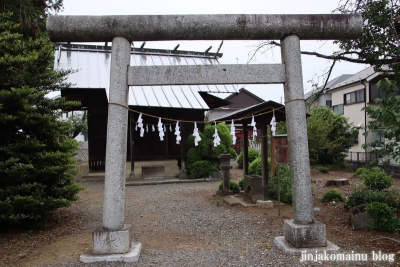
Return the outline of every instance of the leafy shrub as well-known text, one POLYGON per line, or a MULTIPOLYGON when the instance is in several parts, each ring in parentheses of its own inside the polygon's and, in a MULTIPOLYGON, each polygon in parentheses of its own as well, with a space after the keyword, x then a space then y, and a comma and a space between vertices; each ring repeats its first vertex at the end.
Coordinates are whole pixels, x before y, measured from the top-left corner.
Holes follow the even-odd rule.
POLYGON ((314 169, 323 173, 329 173, 329 168, 325 166, 317 165, 313 167, 314 169))
POLYGON ((359 168, 354 172, 352 176, 355 177, 363 177, 364 174, 368 172, 369 172, 369 168, 364 167, 360 167, 362 168, 359 168))
POLYGON ((371 223, 370 228, 372 229, 379 230, 387 232, 396 232, 400 230, 400 219, 394 216, 394 210, 385 203, 377 202, 372 202, 367 206, 367 210, 369 218, 371 219, 371 223))
POLYGON ((260 156, 250 163, 249 168, 249 175, 262 175, 261 158, 260 156))
POLYGON ((245 179, 241 178, 238 183, 238 184, 240 188, 244 188, 244 180, 245 179))
POLYGON ((322 202, 332 202, 330 201, 344 202, 345 199, 344 198, 339 191, 333 189, 328 191, 323 195, 322 200, 322 202))
POLYGON ((231 147, 229 147, 229 149, 228 153, 231 154, 232 158, 235 159, 236 159, 237 155, 236 151, 231 147))
MULTIPOLYGON (((276 166, 276 171, 279 167, 280 179, 280 201, 286 203, 292 203, 292 197, 291 178, 290 167, 287 165, 280 165, 276 166)), ((270 198, 277 200, 278 198, 278 178, 279 177, 275 176, 269 181, 268 186, 268 192, 270 198)))
POLYGON ((217 165, 209 161, 205 160, 200 160, 191 164, 190 171, 188 174, 188 178, 195 179, 197 178, 208 177, 210 172, 216 171, 218 170, 217 165))
POLYGON ((363 188, 363 189, 356 190, 351 193, 348 197, 346 201, 344 206, 347 208, 350 208, 358 205, 367 204, 374 202, 382 202, 387 203, 390 198, 390 194, 386 191, 381 191, 371 190, 367 188, 363 188))
POLYGON ((359 168, 354 172, 353 176, 361 177, 363 180, 364 185, 372 190, 376 190, 380 191, 388 188, 391 186, 393 182, 391 176, 387 175, 382 169, 378 167, 374 167, 370 168, 362 167, 364 168, 359 168))
MULTIPOLYGON (((249 148, 248 151, 248 161, 249 163, 253 162, 256 158, 261 156, 261 153, 255 149, 253 148, 249 148)), ((238 164, 238 168, 243 168, 243 152, 239 152, 241 153, 237 156, 236 161, 238 164)))
MULTIPOLYGON (((233 181, 230 181, 230 190, 235 193, 239 193, 240 192, 239 185, 239 184, 233 181)), ((223 182, 221 182, 218 188, 219 191, 222 191, 223 189, 223 182)))
POLYGON ((353 144, 352 136, 356 133, 356 129, 352 127, 347 118, 335 112, 328 107, 318 106, 311 109, 310 115, 307 119, 307 130, 308 138, 309 156, 311 164, 320 165, 336 164, 344 162, 348 150, 353 144))
POLYGON ((202 140, 198 143, 198 147, 194 145, 194 139, 193 135, 190 135, 187 140, 189 148, 187 155, 186 168, 189 178, 196 178, 205 177, 209 175, 208 171, 210 172, 218 170, 218 166, 220 163, 219 155, 227 152, 231 153, 231 141, 230 130, 228 126, 223 123, 218 123, 216 127, 221 140, 221 144, 214 148, 213 141, 213 136, 215 132, 215 125, 205 125, 204 132, 199 132, 200 136, 202 140), (199 164, 208 167, 203 171, 198 169, 199 165, 198 161, 208 161, 210 165, 204 165, 205 163, 199 164), (208 166, 211 165, 212 167, 208 166))
MULTIPOLYGON (((249 168, 249 175, 262 175, 262 167, 261 165, 262 161, 261 157, 259 157, 254 160, 254 161, 250 163, 249 168)), ((268 168, 270 171, 270 158, 268 158, 268 168)))
POLYGON ((329 168, 329 170, 345 170, 352 171, 353 169, 352 170, 352 165, 345 161, 341 161, 337 162, 333 163, 335 164, 327 165, 323 165, 329 168))
POLYGON ((365 172, 362 176, 363 176, 363 184, 372 190, 376 190, 380 191, 389 188, 392 184, 393 182, 391 176, 387 175, 382 169, 378 168, 372 168, 369 172, 365 172))

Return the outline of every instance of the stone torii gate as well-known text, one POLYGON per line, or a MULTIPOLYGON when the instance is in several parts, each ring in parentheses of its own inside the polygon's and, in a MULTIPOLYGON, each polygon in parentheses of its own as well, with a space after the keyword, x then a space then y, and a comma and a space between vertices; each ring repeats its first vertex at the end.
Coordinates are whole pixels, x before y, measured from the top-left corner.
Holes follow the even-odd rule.
POLYGON ((51 42, 112 42, 107 137, 103 225, 93 232, 93 251, 82 255, 81 260, 85 262, 102 261, 138 261, 142 243, 130 241, 130 225, 124 223, 125 189, 125 167, 128 114, 127 106, 128 86, 215 84, 255 84, 284 83, 284 92, 292 183, 294 219, 284 221, 284 237, 277 237, 274 243, 290 252, 305 248, 319 249, 327 248, 326 231, 324 224, 315 220, 312 199, 309 159, 300 47, 300 40, 325 40, 352 39, 361 35, 362 19, 359 15, 326 14, 328 15, 189 15, 109 16, 49 16, 47 23, 47 29, 51 42), (282 64, 256 65, 152 66, 130 67, 130 49, 132 41, 197 40, 276 40, 281 39, 281 48, 282 64))

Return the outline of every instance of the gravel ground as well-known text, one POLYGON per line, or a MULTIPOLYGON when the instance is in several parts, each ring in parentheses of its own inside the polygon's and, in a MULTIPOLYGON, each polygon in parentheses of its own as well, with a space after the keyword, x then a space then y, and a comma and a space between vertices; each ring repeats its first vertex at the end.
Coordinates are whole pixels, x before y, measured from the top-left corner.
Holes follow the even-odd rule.
MULTIPOLYGON (((273 242, 274 238, 283 234, 283 220, 291 216, 272 217, 263 210, 255 208, 232 207, 222 203, 221 199, 214 195, 219 182, 208 182, 206 183, 157 185, 149 186, 131 186, 126 188, 126 217, 125 222, 132 224, 132 239, 143 243, 143 248, 138 262, 132 263, 116 263, 106 262, 91 264, 84 264, 79 262, 76 255, 68 262, 55 262, 43 264, 38 266, 195 266, 301 266, 396 266, 385 262, 350 262, 345 263, 335 262, 300 262, 300 257, 287 254, 276 248, 273 242)), ((76 230, 73 234, 90 236, 92 230, 101 223, 103 182, 87 182, 82 184, 87 187, 81 201, 77 204, 80 211, 84 213, 81 228, 76 230), (87 199, 85 195, 93 195, 87 199)))

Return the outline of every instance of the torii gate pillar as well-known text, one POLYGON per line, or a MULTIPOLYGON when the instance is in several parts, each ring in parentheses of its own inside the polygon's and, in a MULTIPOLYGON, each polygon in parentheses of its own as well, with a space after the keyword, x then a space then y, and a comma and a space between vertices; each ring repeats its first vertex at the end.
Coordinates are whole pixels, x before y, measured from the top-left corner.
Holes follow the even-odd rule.
MULTIPOLYGON (((309 160, 308 143, 306 121, 306 111, 303 86, 300 43, 299 37, 295 35, 289 35, 281 40, 281 50, 282 62, 285 66, 286 82, 284 85, 285 109, 288 136, 289 158, 289 164, 291 168, 294 219, 284 220, 284 236, 276 237, 274 243, 288 252, 297 253, 304 248, 314 248, 322 247, 326 248, 327 244, 325 224, 315 220, 313 206, 309 160)), ((328 250, 338 250, 339 248, 333 245, 328 250)))
POLYGON ((103 226, 95 229, 93 233, 93 249, 90 249, 80 256, 80 261, 88 263, 102 261, 115 261, 132 262, 138 260, 142 245, 140 242, 131 242, 130 224, 124 224, 125 197, 126 163, 127 146, 126 145, 128 125, 128 95, 127 74, 130 63, 131 48, 130 41, 122 37, 115 37, 112 42, 109 98, 107 132, 105 180, 104 191, 103 226))

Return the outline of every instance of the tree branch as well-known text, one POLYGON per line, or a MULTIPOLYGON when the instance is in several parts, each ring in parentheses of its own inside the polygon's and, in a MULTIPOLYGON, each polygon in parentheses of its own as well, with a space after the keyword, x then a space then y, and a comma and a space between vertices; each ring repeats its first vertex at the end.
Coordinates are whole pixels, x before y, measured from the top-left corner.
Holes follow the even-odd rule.
MULTIPOLYGON (((320 53, 314 52, 305 51, 301 51, 301 54, 308 55, 310 55, 330 60, 341 60, 354 63, 367 64, 373 65, 376 64, 381 64, 383 65, 397 62, 397 59, 387 59, 377 60, 373 62, 371 61, 360 59, 356 59, 347 57, 344 55, 350 55, 355 54, 360 55, 363 53, 356 51, 351 51, 339 53, 335 55, 325 55, 320 53)), ((261 45, 256 49, 255 53, 259 51, 262 47, 269 45, 274 46, 281 46, 279 42, 274 41, 271 41, 264 43, 261 45)))

